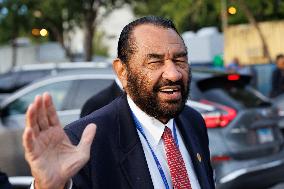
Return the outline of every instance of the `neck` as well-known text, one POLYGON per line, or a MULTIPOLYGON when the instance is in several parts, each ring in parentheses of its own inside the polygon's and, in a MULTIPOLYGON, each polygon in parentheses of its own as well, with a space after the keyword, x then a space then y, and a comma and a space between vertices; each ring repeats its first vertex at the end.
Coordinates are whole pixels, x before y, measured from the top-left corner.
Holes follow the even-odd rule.
POLYGON ((167 124, 170 119, 168 118, 155 118, 164 124, 167 124))
POLYGON ((132 104, 136 107, 141 111, 144 111, 142 112, 146 114, 150 117, 152 117, 164 124, 167 124, 171 118, 159 116, 154 116, 150 114, 146 113, 148 112, 144 110, 140 107, 132 100, 131 96, 127 94, 128 99, 129 97, 128 102, 130 99, 131 104, 132 104))

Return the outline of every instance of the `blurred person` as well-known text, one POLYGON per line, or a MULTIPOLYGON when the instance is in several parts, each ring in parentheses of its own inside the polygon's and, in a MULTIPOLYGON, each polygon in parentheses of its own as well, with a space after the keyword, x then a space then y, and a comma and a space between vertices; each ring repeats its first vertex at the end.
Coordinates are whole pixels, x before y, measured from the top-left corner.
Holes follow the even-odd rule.
POLYGON ((88 99, 84 104, 81 111, 80 116, 81 118, 88 115, 96 110, 97 110, 108 104, 115 99, 123 94, 122 86, 121 85, 118 79, 116 78, 114 82, 108 87, 103 90, 97 94, 88 99))
POLYGON ((247 75, 252 75, 252 76, 254 75, 254 71, 253 68, 248 66, 242 65, 237 57, 235 57, 232 61, 232 62, 227 65, 226 70, 230 73, 235 73, 247 75))
POLYGON ((198 112, 185 105, 188 97, 191 78, 191 74, 185 45, 180 35, 171 21, 163 18, 152 16, 148 16, 136 20, 125 26, 121 32, 118 44, 118 56, 113 62, 113 67, 126 93, 109 104, 85 117, 65 127, 63 131, 50 96, 48 92, 36 97, 34 102, 30 105, 26 114, 26 126, 23 136, 23 143, 25 150, 25 156, 31 168, 32 174, 35 179, 33 183, 36 189, 47 188, 95 188, 113 188, 122 189, 133 188, 137 189, 160 188, 174 188, 211 189, 215 188, 212 169, 210 163, 209 143, 204 120, 198 112))
POLYGON ((241 70, 241 65, 238 58, 236 57, 234 58, 233 59, 226 67, 226 70, 231 73, 235 73, 239 72, 240 68, 241 70))
POLYGON ((276 67, 273 72, 272 75, 272 86, 270 94, 271 97, 275 97, 283 93, 284 93, 284 55, 282 54, 280 54, 276 56, 276 67))

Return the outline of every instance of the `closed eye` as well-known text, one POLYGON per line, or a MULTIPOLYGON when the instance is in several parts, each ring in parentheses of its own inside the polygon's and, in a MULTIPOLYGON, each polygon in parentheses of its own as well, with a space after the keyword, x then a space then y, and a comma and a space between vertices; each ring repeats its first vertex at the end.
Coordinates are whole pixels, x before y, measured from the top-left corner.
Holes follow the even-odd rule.
POLYGON ((174 59, 173 61, 177 63, 186 63, 188 61, 184 58, 180 58, 178 59, 174 59))
POLYGON ((163 63, 163 60, 152 60, 154 61, 149 61, 149 65, 150 64, 163 63))

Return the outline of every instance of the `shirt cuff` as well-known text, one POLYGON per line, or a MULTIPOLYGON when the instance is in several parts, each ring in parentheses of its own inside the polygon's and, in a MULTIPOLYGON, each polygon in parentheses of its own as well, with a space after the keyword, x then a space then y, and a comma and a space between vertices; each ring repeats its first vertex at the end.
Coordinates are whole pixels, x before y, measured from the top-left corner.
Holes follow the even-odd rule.
MULTIPOLYGON (((72 179, 70 179, 65 186, 64 189, 72 189, 73 183, 72 179)), ((34 179, 31 184, 30 189, 35 189, 34 184, 34 179)))

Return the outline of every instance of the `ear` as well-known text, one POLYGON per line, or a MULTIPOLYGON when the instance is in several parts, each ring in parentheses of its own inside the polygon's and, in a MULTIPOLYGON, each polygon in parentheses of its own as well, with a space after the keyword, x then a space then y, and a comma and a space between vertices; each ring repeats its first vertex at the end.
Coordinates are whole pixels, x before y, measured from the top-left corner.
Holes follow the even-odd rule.
POLYGON ((113 68, 116 74, 122 85, 124 90, 128 89, 127 88, 127 69, 125 63, 123 63, 119 58, 115 58, 117 59, 114 59, 113 64, 113 68))

